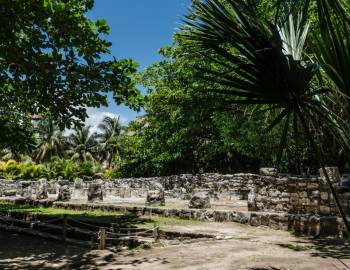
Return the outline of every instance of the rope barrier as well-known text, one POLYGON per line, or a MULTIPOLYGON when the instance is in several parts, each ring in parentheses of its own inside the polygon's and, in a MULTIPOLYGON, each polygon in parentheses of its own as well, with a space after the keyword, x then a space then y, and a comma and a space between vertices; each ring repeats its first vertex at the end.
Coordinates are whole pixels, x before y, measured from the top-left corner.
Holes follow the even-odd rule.
MULTIPOLYGON (((70 217, 66 217, 62 218, 55 218, 43 221, 38 220, 29 222, 29 228, 36 231, 40 232, 44 232, 49 230, 58 229, 53 227, 45 228, 34 228, 34 226, 39 225, 44 226, 59 221, 64 221, 63 228, 63 233, 65 239, 65 232, 67 227, 75 229, 79 229, 79 227, 73 226, 67 223, 68 220, 73 222, 79 224, 86 226, 95 230, 98 229, 98 232, 85 229, 92 234, 92 242, 95 236, 100 241, 100 245, 101 249, 104 249, 107 240, 119 240, 123 237, 127 237, 132 239, 145 234, 149 233, 153 233, 156 240, 159 239, 159 231, 160 227, 156 225, 153 229, 133 228, 115 228, 116 231, 128 231, 128 233, 118 233, 114 232, 114 225, 118 225, 115 223, 111 223, 112 227, 110 228, 99 226, 93 225, 77 219, 70 217), (133 231, 132 233, 129 231, 133 231)), ((9 211, 6 216, 0 215, 2 217, 1 221, 12 227, 17 227, 13 225, 13 221, 23 221, 27 222, 26 220, 18 219, 11 217, 9 211)))
POLYGON ((79 224, 85 225, 89 227, 98 229, 102 228, 106 228, 104 229, 109 230, 109 228, 101 226, 91 225, 93 224, 86 223, 82 221, 77 220, 70 217, 68 217, 68 221, 69 220, 73 221, 79 224))
POLYGON ((136 236, 150 232, 154 232, 155 230, 159 229, 159 226, 156 227, 152 229, 147 229, 144 231, 137 232, 132 234, 122 234, 114 233, 106 232, 106 235, 117 236, 129 236, 131 237, 136 236))

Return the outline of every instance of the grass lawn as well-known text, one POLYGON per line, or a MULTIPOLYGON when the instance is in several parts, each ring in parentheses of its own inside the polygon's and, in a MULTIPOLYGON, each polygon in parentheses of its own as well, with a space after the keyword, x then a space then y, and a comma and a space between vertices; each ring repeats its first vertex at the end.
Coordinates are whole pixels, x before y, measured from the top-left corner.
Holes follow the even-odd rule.
POLYGON ((12 203, 4 202, 0 202, 0 213, 12 212, 22 214, 36 215, 42 218, 49 218, 47 219, 62 217, 66 215, 73 220, 85 222, 103 226, 109 225, 114 223, 121 227, 132 227, 151 228, 156 224, 162 229, 168 229, 172 226, 187 226, 193 224, 199 224, 204 222, 170 217, 164 217, 152 215, 153 216, 139 216, 127 213, 96 210, 72 210, 50 207, 49 208, 35 207, 28 205, 19 205, 12 203))

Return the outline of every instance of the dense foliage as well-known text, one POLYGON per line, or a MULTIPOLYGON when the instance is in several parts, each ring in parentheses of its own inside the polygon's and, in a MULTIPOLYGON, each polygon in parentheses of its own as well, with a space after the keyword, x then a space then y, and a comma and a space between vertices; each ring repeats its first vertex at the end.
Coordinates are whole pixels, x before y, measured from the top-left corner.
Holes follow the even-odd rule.
MULTIPOLYGON (((57 180, 59 176, 69 180, 73 180, 77 178, 82 178, 86 180, 90 180, 95 173, 100 172, 100 168, 97 163, 91 162, 75 163, 69 160, 64 160, 57 158, 53 158, 51 161, 43 164, 37 164, 33 162, 17 162, 14 160, 9 160, 6 162, 0 162, 0 178, 15 180, 37 180, 41 178, 45 178, 50 180, 53 179, 57 180)), ((105 173, 106 178, 110 177, 107 170, 105 173)))
POLYGON ((348 114, 348 41, 347 7, 344 1, 284 1, 276 0, 244 1, 218 0, 194 1, 183 28, 174 37, 174 44, 159 49, 164 60, 148 67, 134 78, 135 64, 131 61, 99 61, 100 54, 109 52, 109 43, 100 37, 110 29, 104 20, 90 22, 84 14, 93 7, 93 1, 83 0, 70 2, 45 0, 36 2, 20 1, 11 6, 6 0, 1 10, 7 19, 0 37, 8 39, 0 45, 4 47, 14 46, 11 50, 4 50, 0 56, 1 82, 6 90, 0 108, 0 135, 2 142, 0 154, 1 159, 49 164, 54 156, 67 163, 68 167, 92 162, 112 176, 146 176, 185 173, 255 171, 262 166, 280 166, 280 170, 298 173, 314 172, 319 166, 318 157, 323 152, 323 164, 338 165, 343 171, 348 168, 348 124, 345 120, 348 114), (81 123, 85 117, 86 106, 105 105, 107 91, 112 91, 117 103, 123 102, 135 108, 144 103, 145 114, 125 127, 121 126, 118 119, 106 118, 100 125, 100 134, 90 134, 90 128, 78 125, 72 134, 66 137, 61 127, 81 123), (143 101, 135 87, 138 82, 148 91, 143 101), (24 20, 16 23, 12 16, 14 12, 24 20), (40 116, 41 120, 32 126, 32 116, 40 116))
POLYGON ((131 77, 136 70, 136 64, 131 60, 116 60, 104 61, 100 59, 102 54, 109 54, 111 43, 102 38, 102 35, 108 35, 109 27, 104 19, 98 20, 94 22, 89 20, 85 14, 93 7, 94 0, 76 0, 72 1, 56 0, 21 0, 17 1, 7 0, 1 0, 0 6, 0 148, 8 147, 17 152, 27 152, 35 145, 31 121, 32 117, 51 117, 58 123, 61 129, 82 123, 87 116, 86 108, 107 105, 107 92, 113 93, 114 100, 119 104, 124 103, 135 109, 139 108, 141 97, 131 77))

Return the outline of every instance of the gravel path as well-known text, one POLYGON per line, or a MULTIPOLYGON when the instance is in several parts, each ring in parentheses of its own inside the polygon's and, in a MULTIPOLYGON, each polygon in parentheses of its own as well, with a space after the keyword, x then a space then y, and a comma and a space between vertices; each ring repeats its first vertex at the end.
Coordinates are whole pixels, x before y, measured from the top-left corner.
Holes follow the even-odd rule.
POLYGON ((270 229, 252 227, 231 223, 208 223, 188 226, 177 226, 169 229, 185 232, 195 232, 212 233, 225 240, 212 240, 188 243, 179 243, 175 245, 167 246, 160 244, 152 249, 133 252, 116 253, 108 250, 104 251, 86 251, 79 248, 65 247, 50 241, 0 232, 0 269, 8 270, 29 269, 62 269, 66 270, 73 269, 91 270, 95 269, 110 270, 119 270, 136 269, 149 270, 172 269, 200 270, 211 269, 284 270, 318 269, 316 270, 350 269, 350 247, 348 243, 332 240, 312 240, 294 237, 287 232, 270 230, 270 229))

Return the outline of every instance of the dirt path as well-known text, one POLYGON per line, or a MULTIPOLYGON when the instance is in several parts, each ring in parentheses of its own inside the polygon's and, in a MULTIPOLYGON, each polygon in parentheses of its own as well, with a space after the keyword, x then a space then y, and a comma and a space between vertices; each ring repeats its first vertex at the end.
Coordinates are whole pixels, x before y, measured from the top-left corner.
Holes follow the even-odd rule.
POLYGON ((316 270, 350 269, 350 247, 348 243, 336 241, 312 240, 295 237, 286 232, 240 225, 232 223, 206 223, 183 226, 175 226, 169 229, 185 232, 191 232, 212 233, 225 240, 213 240, 191 243, 182 243, 170 246, 160 246, 150 249, 132 253, 126 252, 122 254, 109 251, 85 251, 77 249, 64 249, 62 246, 36 239, 21 237, 1 233, 0 240, 0 269, 8 270, 27 269, 79 269, 90 270, 94 269, 109 270, 117 270, 140 269, 144 270, 181 269, 189 270, 198 269, 214 269, 285 270, 318 269, 316 270))

